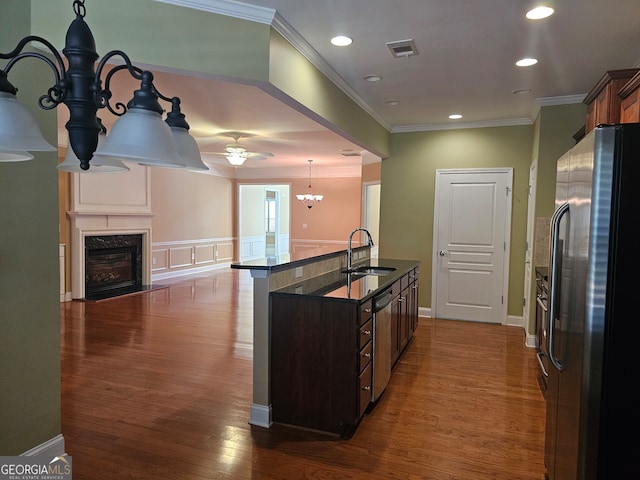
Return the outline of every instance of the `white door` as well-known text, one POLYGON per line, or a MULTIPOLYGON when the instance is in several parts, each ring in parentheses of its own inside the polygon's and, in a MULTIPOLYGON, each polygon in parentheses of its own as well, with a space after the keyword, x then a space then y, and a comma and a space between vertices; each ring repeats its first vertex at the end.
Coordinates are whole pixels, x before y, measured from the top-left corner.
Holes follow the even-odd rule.
POLYGON ((475 169, 471 170, 436 170, 434 226, 433 288, 432 297, 435 301, 435 317, 440 318, 499 323, 506 324, 506 313, 511 206, 512 169, 475 169))

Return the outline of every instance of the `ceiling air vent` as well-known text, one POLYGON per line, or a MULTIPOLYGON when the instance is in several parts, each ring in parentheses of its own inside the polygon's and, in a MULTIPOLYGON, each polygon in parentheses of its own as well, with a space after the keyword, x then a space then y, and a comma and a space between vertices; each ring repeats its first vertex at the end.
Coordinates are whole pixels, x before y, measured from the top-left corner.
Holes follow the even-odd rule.
POLYGON ((387 42, 386 44, 389 48, 393 56, 397 58, 402 57, 406 57, 419 54, 418 53, 414 42, 411 38, 406 40, 391 42, 387 42))
POLYGON ((361 156, 361 153, 353 150, 351 149, 344 149, 339 151, 340 154, 346 157, 350 157, 361 156))

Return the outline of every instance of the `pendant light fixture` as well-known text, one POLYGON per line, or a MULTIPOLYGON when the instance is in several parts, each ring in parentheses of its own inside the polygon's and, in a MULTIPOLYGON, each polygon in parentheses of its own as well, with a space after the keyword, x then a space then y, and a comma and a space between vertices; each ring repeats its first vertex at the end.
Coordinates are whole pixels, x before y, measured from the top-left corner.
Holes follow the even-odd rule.
POLYGON ((306 204, 307 208, 311 209, 315 203, 318 203, 324 199, 324 195, 318 194, 312 194, 311 191, 312 186, 311 185, 311 165, 313 161, 312 159, 309 159, 309 175, 308 192, 305 194, 297 194, 296 199, 306 204))
POLYGON ((63 51, 66 63, 54 46, 44 38, 31 35, 22 39, 13 51, 0 54, 0 59, 10 60, 0 71, 0 162, 32 159, 31 151, 57 151, 55 147, 46 142, 31 114, 16 98, 16 89, 7 78, 14 64, 26 58, 37 58, 46 63, 53 71, 55 82, 37 102, 42 109, 51 110, 64 103, 69 109, 69 120, 65 125, 69 133, 69 156, 58 168, 68 171, 87 171, 92 166, 101 166, 96 171, 127 171, 128 167, 121 164, 121 160, 136 162, 142 165, 199 170, 209 170, 202 161, 195 141, 188 132, 189 126, 180 110, 179 97, 166 97, 159 92, 153 83, 153 74, 133 65, 126 53, 116 50, 108 52, 94 68, 98 56, 93 35, 84 19, 86 13, 84 0, 73 0, 73 9, 76 16, 69 27, 63 51), (125 106, 119 102, 112 106, 110 85, 113 75, 123 70, 141 82, 140 89, 135 91, 132 100, 125 106), (105 108, 118 117, 108 137, 103 138, 104 128, 97 116, 97 110, 105 108), (44 46, 51 58, 36 51, 22 51, 32 42, 44 46), (172 110, 162 122, 163 111, 159 99, 171 103, 172 110), (112 67, 107 73, 107 61, 119 56, 125 64, 112 67), (104 89, 102 83, 103 69, 106 73, 104 89), (74 156, 78 161, 78 166, 72 164, 74 156))

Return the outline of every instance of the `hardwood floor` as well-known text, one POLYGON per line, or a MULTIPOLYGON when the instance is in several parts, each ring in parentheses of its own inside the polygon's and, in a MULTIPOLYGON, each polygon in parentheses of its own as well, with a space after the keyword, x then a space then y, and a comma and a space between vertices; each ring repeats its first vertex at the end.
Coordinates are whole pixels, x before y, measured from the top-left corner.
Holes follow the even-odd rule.
POLYGON ((248 272, 229 269, 165 282, 169 288, 98 302, 69 302, 61 304, 62 364, 62 430, 73 465, 74 479, 336 479, 543 480, 544 401, 536 382, 537 368, 534 349, 525 348, 523 332, 520 328, 421 318, 416 335, 395 367, 391 381, 378 404, 366 415, 351 440, 344 440, 276 425, 268 429, 248 425, 252 393, 252 281, 248 272))

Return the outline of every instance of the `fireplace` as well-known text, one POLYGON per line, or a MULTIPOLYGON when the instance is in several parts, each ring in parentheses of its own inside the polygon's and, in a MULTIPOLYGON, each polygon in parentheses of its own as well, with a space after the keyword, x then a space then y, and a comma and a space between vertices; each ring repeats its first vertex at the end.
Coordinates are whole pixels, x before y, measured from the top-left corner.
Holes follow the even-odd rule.
POLYGON ((139 291, 143 289, 143 235, 139 234, 131 235, 109 235, 85 236, 85 299, 90 300, 97 300, 139 291))

